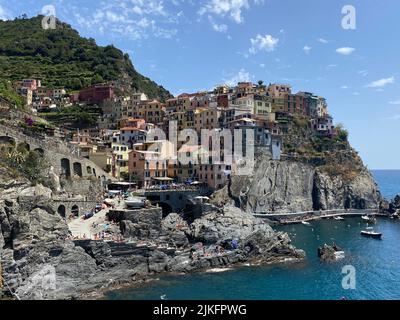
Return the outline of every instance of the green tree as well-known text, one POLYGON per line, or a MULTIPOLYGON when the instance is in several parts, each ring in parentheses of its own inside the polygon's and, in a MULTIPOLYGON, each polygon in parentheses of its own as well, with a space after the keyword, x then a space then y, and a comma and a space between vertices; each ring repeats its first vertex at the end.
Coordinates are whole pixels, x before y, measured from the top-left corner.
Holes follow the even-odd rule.
POLYGON ((347 142, 348 140, 349 134, 347 130, 344 126, 343 124, 338 124, 336 127, 337 132, 337 136, 339 140, 343 142, 347 142))

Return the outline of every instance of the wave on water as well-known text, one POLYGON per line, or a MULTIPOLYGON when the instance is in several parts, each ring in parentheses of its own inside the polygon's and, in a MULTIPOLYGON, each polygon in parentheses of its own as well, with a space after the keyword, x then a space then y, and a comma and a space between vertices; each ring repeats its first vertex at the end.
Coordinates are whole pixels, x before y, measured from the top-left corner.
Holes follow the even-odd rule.
POLYGON ((219 273, 229 271, 233 269, 234 268, 212 268, 214 269, 209 269, 205 272, 208 273, 219 273))

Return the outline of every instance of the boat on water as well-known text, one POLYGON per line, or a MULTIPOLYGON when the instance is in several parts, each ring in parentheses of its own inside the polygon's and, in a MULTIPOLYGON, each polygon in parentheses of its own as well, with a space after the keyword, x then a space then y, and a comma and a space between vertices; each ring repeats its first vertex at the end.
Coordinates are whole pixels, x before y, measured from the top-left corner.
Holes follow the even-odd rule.
POLYGON ((365 215, 361 217, 362 220, 369 223, 376 223, 377 221, 377 219, 373 216, 371 216, 365 215))
POLYGON ((311 225, 310 223, 306 221, 305 221, 300 222, 304 225, 308 226, 312 226, 311 225))
POLYGON ((332 219, 340 221, 346 220, 342 217, 340 216, 336 216, 332 219))
POLYGON ((361 233, 362 236, 374 238, 379 239, 383 238, 382 237, 382 233, 374 231, 373 228, 367 228, 366 230, 362 230, 361 233))
POLYGON ((126 206, 129 208, 141 208, 145 207, 145 202, 146 198, 142 197, 128 197, 125 201, 126 206))

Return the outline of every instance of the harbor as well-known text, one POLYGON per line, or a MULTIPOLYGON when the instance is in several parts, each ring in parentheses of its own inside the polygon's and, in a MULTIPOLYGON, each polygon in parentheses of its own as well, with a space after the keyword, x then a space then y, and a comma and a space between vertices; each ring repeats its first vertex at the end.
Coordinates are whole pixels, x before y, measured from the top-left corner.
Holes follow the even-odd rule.
POLYGON ((365 238, 360 233, 366 226, 359 217, 347 217, 345 222, 330 220, 320 220, 313 222, 312 228, 299 224, 276 226, 274 230, 288 232, 296 247, 304 249, 307 255, 307 261, 299 264, 268 266, 245 265, 218 273, 205 273, 176 276, 163 276, 157 281, 136 288, 119 290, 110 292, 106 295, 107 299, 143 299, 160 300, 162 295, 166 300, 183 299, 200 299, 291 300, 342 300, 371 300, 400 299, 400 293, 398 289, 400 274, 397 266, 400 262, 397 250, 393 243, 400 241, 400 221, 383 218, 378 218, 376 229, 385 234, 381 241, 365 238), (345 253, 345 257, 334 262, 322 262, 317 254, 318 247, 325 243, 332 244, 334 241, 345 253), (356 271, 356 290, 347 290, 342 287, 342 269, 347 265, 353 265, 356 271))

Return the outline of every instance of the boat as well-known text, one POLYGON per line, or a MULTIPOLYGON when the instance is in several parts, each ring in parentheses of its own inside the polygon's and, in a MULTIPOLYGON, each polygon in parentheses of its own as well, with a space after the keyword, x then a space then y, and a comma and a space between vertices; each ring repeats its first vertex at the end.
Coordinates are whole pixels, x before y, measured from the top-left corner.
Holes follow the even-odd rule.
POLYGON ((369 223, 376 223, 377 221, 375 217, 373 216, 371 216, 365 215, 361 217, 362 220, 369 223))
POLYGON ((130 208, 141 208, 145 207, 145 202, 146 198, 140 197, 128 197, 125 201, 126 206, 130 208))
POLYGON ((340 221, 346 220, 342 217, 340 216, 336 216, 332 219, 340 221))
POLYGON ((308 222, 304 221, 301 222, 303 225, 310 226, 312 225, 308 222))
POLYGON ((375 238, 377 239, 381 239, 382 237, 382 233, 373 231, 373 229, 370 229, 370 228, 366 230, 362 230, 361 233, 362 236, 375 238))

